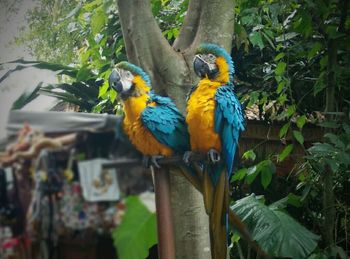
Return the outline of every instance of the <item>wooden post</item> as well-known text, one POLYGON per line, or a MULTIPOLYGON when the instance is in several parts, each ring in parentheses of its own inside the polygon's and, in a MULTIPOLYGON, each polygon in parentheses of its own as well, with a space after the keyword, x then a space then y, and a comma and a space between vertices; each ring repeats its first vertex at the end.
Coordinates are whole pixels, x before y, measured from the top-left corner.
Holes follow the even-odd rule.
POLYGON ((169 173, 168 169, 164 168, 155 169, 155 170, 151 167, 154 178, 155 193, 156 209, 157 221, 158 243, 158 253, 159 259, 175 259, 175 250, 174 233, 173 229, 171 209, 170 194, 170 180, 169 173))

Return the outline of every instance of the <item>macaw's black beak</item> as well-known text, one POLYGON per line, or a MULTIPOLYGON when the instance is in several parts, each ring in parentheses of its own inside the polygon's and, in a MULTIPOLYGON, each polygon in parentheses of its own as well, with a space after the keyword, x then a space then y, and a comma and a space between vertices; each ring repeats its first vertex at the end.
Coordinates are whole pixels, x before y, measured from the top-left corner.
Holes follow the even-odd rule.
POLYGON ((197 55, 196 55, 193 62, 194 68, 194 70, 197 75, 198 76, 202 78, 206 76, 209 72, 209 66, 202 58, 197 55))
POLYGON ((118 71, 114 69, 110 75, 109 78, 109 86, 113 88, 116 92, 121 93, 123 90, 123 84, 122 86, 120 75, 118 71))
POLYGON ((214 64, 210 64, 203 59, 203 58, 198 55, 196 55, 193 62, 194 66, 194 70, 197 75, 202 78, 206 77, 206 76, 210 79, 214 79, 219 74, 219 70, 217 66, 214 64))

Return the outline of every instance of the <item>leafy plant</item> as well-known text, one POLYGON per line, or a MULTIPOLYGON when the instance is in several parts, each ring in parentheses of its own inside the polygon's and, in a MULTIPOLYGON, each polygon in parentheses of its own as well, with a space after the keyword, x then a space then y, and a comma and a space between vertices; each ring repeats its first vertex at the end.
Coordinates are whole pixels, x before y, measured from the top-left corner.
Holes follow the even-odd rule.
POLYGON ((262 201, 263 197, 252 194, 249 196, 236 201, 232 208, 242 219, 246 224, 252 235, 253 239, 257 241, 261 248, 269 254, 275 257, 285 257, 298 259, 307 258, 307 256, 313 252, 317 245, 319 237, 306 229, 285 212, 281 210, 273 204, 269 206, 264 205, 262 201))
POLYGON ((151 247, 157 243, 156 220, 155 213, 151 213, 136 196, 129 196, 126 200, 126 212, 121 223, 117 228, 113 230, 112 236, 114 240, 114 244, 118 253, 118 258, 123 259, 135 259, 146 258, 151 247))

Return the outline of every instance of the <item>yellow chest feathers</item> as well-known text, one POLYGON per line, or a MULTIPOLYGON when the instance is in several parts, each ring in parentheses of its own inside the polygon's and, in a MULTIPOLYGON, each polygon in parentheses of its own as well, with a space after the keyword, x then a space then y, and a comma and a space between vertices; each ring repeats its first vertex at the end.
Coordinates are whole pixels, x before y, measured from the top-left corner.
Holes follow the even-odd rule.
POLYGON ((157 141, 149 130, 143 126, 141 119, 142 112, 147 106, 148 95, 144 94, 142 95, 128 98, 124 103, 124 109, 125 115, 123 123, 123 127, 125 132, 128 136, 130 140, 133 144, 142 154, 147 155, 159 155, 168 156, 172 155, 172 150, 166 146, 162 144, 157 141))
POLYGON ((214 99, 217 88, 221 86, 221 83, 213 82, 207 79, 204 79, 199 82, 199 84, 197 88, 192 94, 188 102, 187 107, 187 112, 186 121, 188 125, 189 134, 190 134, 191 149, 195 151, 208 152, 212 148, 221 151, 221 145, 220 136, 214 131, 215 109, 215 101, 214 99))

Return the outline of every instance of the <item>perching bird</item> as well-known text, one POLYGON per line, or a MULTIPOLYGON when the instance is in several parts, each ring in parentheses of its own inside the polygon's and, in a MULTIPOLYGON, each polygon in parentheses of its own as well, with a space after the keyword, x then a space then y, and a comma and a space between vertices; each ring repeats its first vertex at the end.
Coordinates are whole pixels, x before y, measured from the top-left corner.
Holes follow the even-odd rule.
POLYGON ((109 77, 109 85, 118 92, 119 97, 122 99, 125 116, 123 122, 123 128, 134 146, 145 156, 150 156, 154 165, 159 166, 156 159, 161 156, 170 156, 177 153, 182 154, 189 149, 189 137, 186 124, 184 118, 170 98, 157 95, 151 91, 151 84, 149 76, 139 67, 127 62, 122 62, 116 65, 109 77))
POLYGON ((229 206, 228 190, 229 186, 229 179, 232 173, 235 155, 237 149, 240 133, 245 130, 245 121, 243 111, 241 105, 234 92, 233 75, 234 77, 234 67, 232 59, 228 53, 222 48, 217 45, 205 43, 200 45, 196 52, 193 63, 195 72, 201 79, 196 87, 191 93, 188 100, 186 120, 190 136, 191 151, 207 153, 210 161, 203 163, 203 176, 202 187, 205 209, 209 216, 209 224, 212 258, 217 259, 221 259, 226 258, 227 248, 227 218, 229 206))

